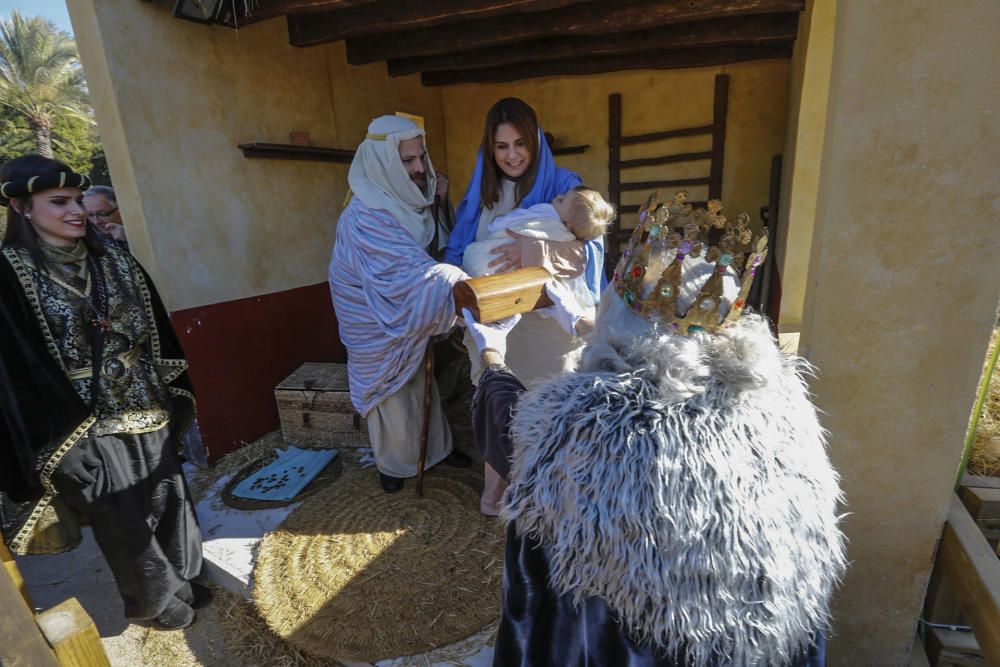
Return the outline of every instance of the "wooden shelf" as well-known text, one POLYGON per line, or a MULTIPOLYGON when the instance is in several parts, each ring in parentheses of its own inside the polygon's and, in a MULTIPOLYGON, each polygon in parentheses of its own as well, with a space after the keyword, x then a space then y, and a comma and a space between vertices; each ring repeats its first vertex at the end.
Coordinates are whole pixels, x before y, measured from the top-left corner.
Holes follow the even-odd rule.
POLYGON ((576 145, 574 146, 569 146, 552 148, 551 151, 554 156, 577 154, 581 154, 589 149, 589 145, 576 145))
POLYGON ((318 147, 287 144, 261 143, 249 143, 238 145, 246 158, 267 159, 282 159, 316 161, 350 164, 353 159, 355 151, 348 149, 318 147))

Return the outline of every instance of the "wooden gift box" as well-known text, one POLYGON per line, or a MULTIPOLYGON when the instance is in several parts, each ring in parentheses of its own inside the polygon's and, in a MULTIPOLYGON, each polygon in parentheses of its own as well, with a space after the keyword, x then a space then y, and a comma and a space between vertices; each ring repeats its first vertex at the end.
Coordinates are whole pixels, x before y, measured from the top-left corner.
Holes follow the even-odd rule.
POLYGON ((528 267, 508 273, 471 278, 457 283, 453 289, 457 315, 462 316, 462 308, 468 308, 480 323, 491 323, 519 313, 525 313, 540 308, 551 306, 552 302, 545 291, 545 285, 552 277, 543 267, 528 267))
POLYGON ((275 396, 284 440, 286 444, 304 447, 366 447, 370 446, 366 419, 355 411, 349 396, 347 364, 306 362, 275 388, 275 396))

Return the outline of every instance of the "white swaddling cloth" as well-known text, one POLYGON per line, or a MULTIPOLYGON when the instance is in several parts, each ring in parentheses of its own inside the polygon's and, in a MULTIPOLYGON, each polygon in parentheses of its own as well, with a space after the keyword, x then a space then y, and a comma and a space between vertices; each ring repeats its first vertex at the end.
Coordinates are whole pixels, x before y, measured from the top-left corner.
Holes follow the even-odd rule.
POLYGON ((486 239, 470 243, 465 250, 463 261, 463 270, 471 276, 491 275, 494 271, 488 264, 498 257, 492 253, 493 250, 512 241, 507 234, 508 230, 520 236, 555 242, 575 241, 575 236, 567 229, 560 219, 552 204, 542 203, 523 209, 517 209, 495 219, 488 225, 489 233, 486 239))
MULTIPOLYGON (((526 341, 525 345, 508 346, 508 367, 519 369, 518 377, 529 386, 537 379, 562 372, 575 366, 578 349, 582 346, 582 341, 577 344, 571 336, 566 336, 553 321, 544 322, 549 316, 543 309, 526 315, 507 338, 526 341), (521 364, 521 354, 527 355, 521 364)), ((464 253, 463 270, 472 277, 490 275, 496 271, 488 264, 498 257, 491 252, 494 248, 513 242, 506 232, 510 231, 519 236, 555 242, 573 241, 577 239, 566 227, 551 204, 539 204, 523 209, 516 209, 492 221, 488 227, 489 233, 486 238, 469 244, 464 253)), ((582 307, 593 306, 593 299, 582 273, 574 278, 556 278, 559 282, 568 287, 582 307)), ((472 379, 476 384, 480 371, 478 353, 469 355, 472 363, 472 379)))

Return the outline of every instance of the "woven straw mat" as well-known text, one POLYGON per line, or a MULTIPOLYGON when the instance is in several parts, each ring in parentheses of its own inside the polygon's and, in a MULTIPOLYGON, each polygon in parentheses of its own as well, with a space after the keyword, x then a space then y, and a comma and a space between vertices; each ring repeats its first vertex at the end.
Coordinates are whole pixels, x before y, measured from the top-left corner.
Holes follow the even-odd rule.
POLYGON ((425 474, 423 499, 416 497, 414 478, 397 494, 385 494, 379 486, 376 470, 347 465, 340 478, 304 501, 275 532, 269 534, 261 541, 255 573, 254 598, 262 616, 279 637, 318 657, 370 662, 392 657, 417 654, 461 640, 495 620, 499 615, 503 551, 503 528, 499 521, 482 516, 478 510, 482 481, 481 471, 438 466, 425 474))

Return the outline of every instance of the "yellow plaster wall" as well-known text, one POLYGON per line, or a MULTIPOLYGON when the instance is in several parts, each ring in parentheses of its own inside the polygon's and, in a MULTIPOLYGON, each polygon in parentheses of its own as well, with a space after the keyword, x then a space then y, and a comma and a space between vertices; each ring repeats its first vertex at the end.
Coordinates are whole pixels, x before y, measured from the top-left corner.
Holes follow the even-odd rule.
POLYGON ((810 0, 800 17, 798 34, 791 64, 788 122, 783 159, 778 231, 774 249, 781 276, 781 296, 779 328, 783 333, 800 331, 811 248, 819 180, 819 171, 826 126, 837 0, 810 0))
POLYGON ((417 75, 393 78, 387 75, 384 62, 361 66, 347 64, 345 46, 342 41, 326 46, 330 70, 329 78, 337 130, 343 146, 354 148, 363 140, 369 122, 373 117, 398 111, 424 116, 428 150, 436 170, 447 172, 446 138, 444 116, 441 108, 442 100, 441 89, 423 87, 417 75))
POLYGON ((905 665, 963 447, 963 441, 1000 293, 1000 247, 997 237, 1000 204, 997 197, 998 145, 996 64, 1000 59, 1000 43, 986 26, 1000 25, 1000 5, 994 0, 965 0, 957 5, 930 0, 844 0, 838 1, 827 129, 820 166, 812 258, 807 281, 801 347, 820 372, 812 386, 831 436, 831 456, 843 479, 850 514, 844 522, 852 564, 835 605, 832 665, 905 665))
POLYGON ((129 0, 67 0, 129 238, 136 256, 150 269, 171 310, 221 302, 323 282, 336 224, 346 192, 347 165, 301 161, 245 159, 236 144, 258 141, 287 144, 290 131, 310 131, 313 145, 354 148, 373 116, 398 110, 426 115, 432 154, 445 154, 439 91, 421 88, 417 76, 391 80, 381 68, 347 68, 342 45, 298 50, 289 45, 284 20, 277 19, 234 30, 186 22, 172 17, 167 6, 129 0))
MULTIPOLYGON (((582 77, 549 77, 502 84, 468 84, 443 88, 443 108, 447 138, 447 154, 457 203, 471 177, 487 111, 499 98, 518 96, 534 108, 544 129, 554 135, 559 145, 590 144, 587 153, 557 157, 558 165, 580 172, 585 183, 608 195, 608 95, 622 93, 623 133, 634 134, 708 124, 712 121, 714 77, 718 72, 730 74, 730 94, 722 198, 730 215, 746 209, 759 222, 759 208, 767 202, 771 157, 783 149, 787 108, 789 62, 777 60, 765 60, 718 67, 679 70, 622 72, 582 77)), ((622 159, 710 149, 711 136, 678 138, 645 145, 624 147, 622 159)), ((640 181, 708 175, 708 161, 697 163, 640 168, 623 172, 624 181, 640 181)), ((641 203, 649 192, 625 192, 622 204, 641 203)), ((705 198, 708 188, 690 187, 692 198, 705 198)), ((632 216, 625 216, 625 226, 633 225, 632 216)))

